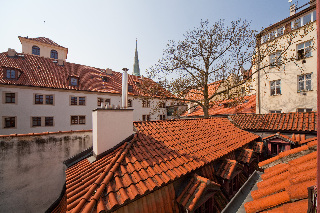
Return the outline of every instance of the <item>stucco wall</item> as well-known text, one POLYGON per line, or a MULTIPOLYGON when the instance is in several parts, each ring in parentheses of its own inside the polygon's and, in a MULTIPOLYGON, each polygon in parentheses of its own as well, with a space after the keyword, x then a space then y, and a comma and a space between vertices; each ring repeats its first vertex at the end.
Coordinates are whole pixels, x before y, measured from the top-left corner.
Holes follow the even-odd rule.
POLYGON ((22 53, 28 54, 32 54, 32 46, 38 46, 40 49, 40 56, 48 58, 51 58, 51 50, 56 50, 58 53, 58 59, 61 59, 66 60, 67 56, 67 49, 65 48, 54 46, 47 44, 23 38, 20 38, 20 40, 22 44, 22 53))
MULTIPOLYGON (((266 67, 260 71, 260 88, 261 114, 269 113, 272 110, 280 110, 284 113, 291 112, 296 112, 298 108, 309 108, 315 111, 317 106, 316 99, 316 94, 317 88, 316 84, 317 80, 316 63, 316 22, 312 22, 309 26, 299 28, 288 33, 272 41, 260 45, 261 55, 265 57, 260 64, 260 68, 269 65, 269 55, 280 50, 282 51, 287 48, 289 49, 283 53, 282 58, 287 58, 294 57, 295 59, 282 65, 278 68, 266 67), (302 60, 297 60, 297 45, 306 41, 311 41, 315 42, 313 44, 312 56, 305 59, 304 64, 302 60), (304 74, 308 74, 312 73, 311 91, 298 92, 298 76, 304 74), (281 79, 281 95, 270 95, 270 82, 281 79), (290 40, 288 36, 294 37, 290 46, 288 42, 290 40), (304 31, 306 29, 309 31, 304 31)), ((256 112, 259 113, 258 94, 257 97, 257 105, 256 112)), ((257 66, 253 66, 253 72, 257 71, 257 66)), ((258 75, 254 74, 254 79, 258 80, 258 75)), ((258 92, 258 83, 256 89, 258 92)))
POLYGON ((63 161, 92 146, 92 132, 85 132, 83 133, 51 134, 44 136, 12 137, 0 138, 0 212, 33 212, 45 212, 50 206, 59 196, 65 181, 65 168, 63 161))
MULTIPOLYGON (((43 132, 48 132, 75 130, 85 130, 92 129, 92 110, 98 108, 97 103, 97 98, 111 99, 111 104, 116 105, 121 105, 121 94, 115 94, 92 92, 82 92, 67 90, 50 89, 19 86, 0 85, 0 94, 2 99, 0 102, 0 116, 1 120, 0 125, 0 135, 15 134, 15 133, 19 134, 43 132), (36 116, 54 116, 54 126, 31 127, 31 118, 36 116), (54 105, 49 105, 44 104, 42 105, 34 104, 34 98, 35 94, 52 95, 54 96, 54 105), (16 128, 4 128, 4 116, 16 116, 16 128), (86 123, 84 124, 71 125, 71 115, 86 115, 86 123), (70 96, 86 97, 86 105, 70 105, 70 96), (16 104, 6 104, 4 100, 6 92, 16 93, 16 104)), ((150 102, 150 108, 142 108, 142 101, 139 97, 128 96, 129 99, 132 99, 132 106, 128 109, 134 109, 133 116, 134 121, 142 121, 142 115, 146 115, 152 113, 155 105, 158 104, 158 100, 154 100, 150 102)), ((150 116, 151 120, 158 120, 160 114, 166 114, 166 108, 162 108, 150 116)))

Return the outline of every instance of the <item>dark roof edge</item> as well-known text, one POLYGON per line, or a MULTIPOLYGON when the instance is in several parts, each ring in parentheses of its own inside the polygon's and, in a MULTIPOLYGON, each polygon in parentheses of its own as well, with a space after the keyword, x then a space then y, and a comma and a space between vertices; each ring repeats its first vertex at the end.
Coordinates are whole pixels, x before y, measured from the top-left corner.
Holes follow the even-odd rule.
POLYGON ((235 195, 227 205, 222 211, 221 213, 234 212, 236 212, 240 208, 247 197, 248 196, 249 196, 252 189, 259 179, 262 173, 256 170, 254 172, 243 185, 238 191, 235 195), (242 197, 246 195, 246 197, 242 197))
POLYGON ((63 162, 67 167, 68 168, 80 161, 92 155, 93 153, 93 147, 90 147, 85 150, 69 158, 63 162))
POLYGON ((287 22, 292 19, 294 19, 305 13, 309 12, 309 11, 314 9, 316 8, 316 4, 311 6, 310 6, 307 8, 297 13, 282 20, 262 30, 257 36, 258 36, 264 33, 265 32, 269 31, 274 28, 279 26, 287 22))
POLYGON ((66 190, 66 183, 64 183, 64 185, 59 196, 56 201, 52 204, 51 205, 45 212, 46 213, 50 213, 57 207, 58 207, 61 201, 65 194, 66 190))
POLYGON ((252 133, 257 132, 275 133, 280 132, 280 134, 283 133, 289 133, 306 134, 317 135, 317 131, 306 131, 290 130, 283 130, 279 129, 271 130, 266 130, 262 129, 260 130, 248 129, 244 129, 240 127, 237 127, 241 129, 252 133))

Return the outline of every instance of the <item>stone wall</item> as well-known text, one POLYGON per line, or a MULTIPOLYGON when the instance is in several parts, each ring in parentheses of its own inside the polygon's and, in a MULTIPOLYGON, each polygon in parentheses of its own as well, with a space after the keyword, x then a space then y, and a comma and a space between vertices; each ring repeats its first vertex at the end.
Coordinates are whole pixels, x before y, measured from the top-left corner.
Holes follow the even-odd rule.
POLYGON ((91 147, 92 145, 92 131, 84 131, 82 132, 73 132, 50 134, 45 134, 37 136, 0 137, 0 212, 45 212, 50 206, 59 196, 64 185, 65 181, 65 167, 63 161, 91 147))

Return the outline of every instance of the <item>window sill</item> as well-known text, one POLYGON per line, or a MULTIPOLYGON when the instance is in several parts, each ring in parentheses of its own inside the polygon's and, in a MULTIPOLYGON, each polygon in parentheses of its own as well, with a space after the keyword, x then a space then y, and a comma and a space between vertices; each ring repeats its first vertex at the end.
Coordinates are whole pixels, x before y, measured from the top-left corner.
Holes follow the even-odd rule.
POLYGON ((273 95, 269 95, 272 97, 277 96, 281 96, 283 94, 277 94, 273 95))

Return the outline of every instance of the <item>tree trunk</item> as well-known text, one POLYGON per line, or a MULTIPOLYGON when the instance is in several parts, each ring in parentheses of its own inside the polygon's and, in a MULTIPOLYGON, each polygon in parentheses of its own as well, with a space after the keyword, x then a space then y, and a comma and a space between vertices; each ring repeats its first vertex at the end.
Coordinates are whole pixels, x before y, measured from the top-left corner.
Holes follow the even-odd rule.
POLYGON ((204 103, 203 110, 204 114, 204 118, 209 118, 209 114, 208 109, 209 111, 209 100, 205 100, 204 103))

